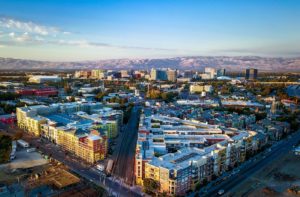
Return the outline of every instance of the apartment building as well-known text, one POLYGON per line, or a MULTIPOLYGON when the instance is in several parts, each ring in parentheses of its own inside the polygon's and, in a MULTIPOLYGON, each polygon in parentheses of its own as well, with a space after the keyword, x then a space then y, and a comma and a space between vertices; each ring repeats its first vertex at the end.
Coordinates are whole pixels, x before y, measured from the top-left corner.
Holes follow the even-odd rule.
POLYGON ((92 132, 89 135, 86 131, 82 130, 78 130, 62 127, 58 129, 57 144, 61 146, 63 149, 75 154, 77 156, 81 158, 90 163, 94 163, 97 161, 102 160, 106 157, 108 146, 107 137, 105 136, 99 136, 99 135, 92 132))
POLYGON ((236 165, 245 161, 246 157, 251 155, 258 147, 258 142, 256 136, 258 132, 242 130, 234 128, 219 128, 218 125, 212 125, 194 120, 183 120, 178 118, 158 115, 145 116, 143 113, 140 120, 136 150, 135 161, 135 172, 136 184, 143 185, 143 180, 148 179, 152 179, 158 182, 160 186, 160 192, 164 192, 172 196, 181 195, 185 195, 187 190, 194 189, 196 185, 205 181, 209 181, 214 177, 219 176, 226 171, 235 167, 236 165))
POLYGON ((72 103, 60 103, 47 106, 43 105, 32 106, 17 108, 17 119, 19 127, 36 136, 40 136, 47 139, 88 162, 93 163, 99 160, 104 159, 107 153, 108 145, 108 139, 113 138, 117 136, 121 126, 123 117, 122 111, 115 110, 105 107, 100 103, 85 102, 85 103, 76 102, 72 103))

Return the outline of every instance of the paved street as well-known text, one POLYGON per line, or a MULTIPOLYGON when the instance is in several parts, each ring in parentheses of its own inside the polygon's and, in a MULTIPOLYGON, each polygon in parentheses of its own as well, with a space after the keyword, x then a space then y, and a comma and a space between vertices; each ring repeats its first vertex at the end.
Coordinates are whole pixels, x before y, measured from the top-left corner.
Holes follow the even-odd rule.
POLYGON ((135 149, 137 138, 137 133, 139 117, 139 107, 134 106, 136 107, 133 107, 129 121, 124 130, 122 133, 122 139, 120 145, 117 147, 117 151, 114 160, 115 166, 114 164, 113 174, 117 177, 118 177, 127 184, 129 185, 133 185, 134 181, 134 161, 135 149))
POLYGON ((269 163, 285 154, 293 148, 293 146, 297 144, 300 139, 300 131, 297 132, 293 134, 292 133, 292 137, 284 139, 285 140, 280 141, 273 145, 271 149, 268 149, 264 152, 260 154, 249 160, 240 166, 239 169, 240 171, 234 175, 229 176, 228 172, 226 180, 220 182, 220 184, 216 185, 209 185, 201 190, 202 191, 208 188, 205 194, 201 193, 200 194, 201 197, 204 196, 218 196, 217 192, 222 188, 225 192, 223 196, 231 195, 230 194, 230 189, 238 185, 248 178, 250 175, 268 165, 269 163))

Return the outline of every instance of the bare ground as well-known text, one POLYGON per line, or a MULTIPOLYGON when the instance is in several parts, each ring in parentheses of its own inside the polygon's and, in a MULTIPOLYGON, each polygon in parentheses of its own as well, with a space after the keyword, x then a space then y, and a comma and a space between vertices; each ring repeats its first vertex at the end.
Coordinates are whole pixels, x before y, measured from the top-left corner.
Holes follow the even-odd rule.
POLYGON ((299 194, 292 193, 287 190, 292 186, 300 186, 300 156, 296 156, 291 150, 288 154, 281 158, 273 161, 270 165, 255 173, 251 177, 241 184, 233 188, 230 192, 230 196, 238 197, 241 196, 258 197, 256 196, 263 197, 280 197, 284 196, 289 197, 296 196, 300 196, 299 194))

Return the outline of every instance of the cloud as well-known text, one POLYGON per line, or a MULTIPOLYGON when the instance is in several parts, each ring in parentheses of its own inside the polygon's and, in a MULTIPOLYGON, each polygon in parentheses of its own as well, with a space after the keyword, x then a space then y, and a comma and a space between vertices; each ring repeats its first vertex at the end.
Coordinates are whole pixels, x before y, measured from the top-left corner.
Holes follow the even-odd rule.
POLYGON ((30 36, 28 32, 20 33, 10 32, 8 35, 9 38, 10 36, 11 41, 20 42, 32 41, 33 40, 31 36, 30 36))
POLYGON ((15 35, 15 34, 16 33, 12 32, 8 34, 12 39, 15 35))
POLYGON ((149 47, 131 46, 121 45, 109 43, 93 41, 89 41, 83 38, 80 38, 76 40, 71 40, 69 35, 73 32, 66 31, 62 31, 60 28, 42 25, 29 21, 24 21, 18 20, 11 18, 6 18, 0 17, 0 38, 1 36, 1 31, 6 32, 6 36, 8 36, 8 40, 0 41, 0 43, 5 43, 5 45, 22 45, 26 46, 26 44, 34 45, 49 44, 61 46, 74 46, 87 48, 88 47, 107 47, 119 49, 127 49, 161 51, 181 51, 177 49, 157 48, 149 47))
POLYGON ((0 48, 4 48, 5 46, 6 45, 1 45, 0 43, 0 48))
POLYGON ((108 43, 98 42, 90 42, 86 40, 61 40, 57 41, 51 42, 51 44, 66 45, 72 46, 87 47, 106 47, 122 49, 129 49, 146 50, 150 50, 167 51, 180 51, 177 49, 159 48, 145 47, 134 46, 118 45, 108 43))
POLYGON ((72 33, 71 32, 65 31, 63 33, 64 35, 68 35, 72 33))
POLYGON ((4 17, 0 18, 0 28, 6 29, 9 30, 14 30, 23 32, 27 32, 35 34, 37 34, 45 36, 50 35, 54 35, 59 33, 63 33, 59 30, 59 28, 48 26, 40 25, 30 21, 27 22, 14 19, 10 18, 2 18, 4 17))

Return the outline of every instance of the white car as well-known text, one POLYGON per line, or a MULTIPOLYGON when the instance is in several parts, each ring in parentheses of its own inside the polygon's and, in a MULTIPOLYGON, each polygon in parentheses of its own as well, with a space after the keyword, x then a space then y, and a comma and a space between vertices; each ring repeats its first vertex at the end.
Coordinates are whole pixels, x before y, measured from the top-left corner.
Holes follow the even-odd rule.
POLYGON ((97 164, 96 167, 99 171, 103 172, 104 170, 104 165, 100 164, 97 164))
POLYGON ((218 191, 218 195, 222 195, 226 192, 222 189, 218 191))

